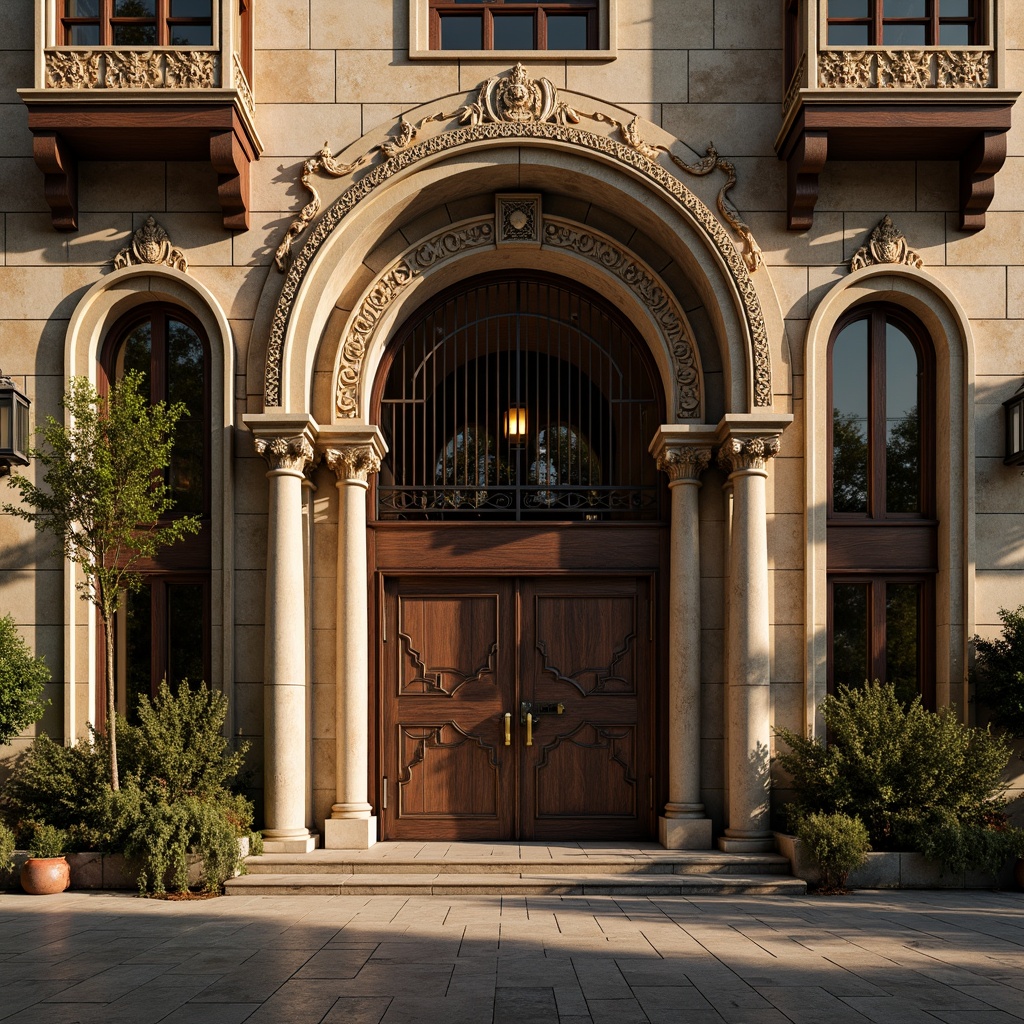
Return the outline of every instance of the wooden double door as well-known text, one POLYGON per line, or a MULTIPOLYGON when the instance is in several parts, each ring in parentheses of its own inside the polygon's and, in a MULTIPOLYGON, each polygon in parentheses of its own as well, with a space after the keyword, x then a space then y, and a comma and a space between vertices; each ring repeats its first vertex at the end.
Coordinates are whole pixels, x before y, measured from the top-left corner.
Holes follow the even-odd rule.
POLYGON ((652 576, 564 576, 554 577, 385 577, 381 625, 383 755, 386 803, 381 812, 384 839, 648 839, 653 829, 652 675, 653 671, 652 576))

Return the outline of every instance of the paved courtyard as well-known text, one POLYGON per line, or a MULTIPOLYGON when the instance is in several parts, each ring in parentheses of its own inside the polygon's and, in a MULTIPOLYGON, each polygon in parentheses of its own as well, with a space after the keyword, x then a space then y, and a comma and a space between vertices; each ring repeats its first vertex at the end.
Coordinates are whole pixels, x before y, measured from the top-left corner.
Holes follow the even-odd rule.
POLYGON ((697 897, 299 896, 243 897, 169 903, 121 894, 81 892, 52 897, 0 896, 0 1019, 6 1024, 157 1024, 431 1024, 482 1024, 683 1022, 687 1024, 879 1021, 888 1024, 995 1024, 1024 1020, 1024 894, 976 892, 859 892, 846 897, 697 897))

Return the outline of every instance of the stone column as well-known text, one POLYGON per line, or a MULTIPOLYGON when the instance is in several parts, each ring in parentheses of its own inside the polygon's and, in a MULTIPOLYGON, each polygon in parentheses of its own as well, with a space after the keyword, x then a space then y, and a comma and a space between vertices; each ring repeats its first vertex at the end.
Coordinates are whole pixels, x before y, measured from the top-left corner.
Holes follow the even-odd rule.
POLYGON ((366 500, 369 474, 378 472, 386 447, 377 429, 364 427, 346 431, 335 428, 320 435, 332 445, 325 450, 326 463, 336 474, 339 499, 338 516, 336 663, 336 800, 323 830, 326 849, 367 849, 377 841, 377 820, 368 801, 369 663, 368 574, 366 547, 366 500))
POLYGON ((307 728, 306 630, 302 493, 305 469, 313 457, 312 436, 304 417, 300 423, 249 424, 256 434, 255 449, 269 464, 268 546, 266 576, 264 715, 264 833, 267 852, 309 852, 316 844, 306 825, 307 728), (291 425, 293 434, 276 432, 291 425))
POLYGON ((719 453, 719 460, 728 473, 733 490, 733 511, 730 544, 727 644, 729 652, 729 678, 727 692, 729 783, 728 822, 724 837, 719 839, 720 848, 728 852, 756 852, 774 848, 769 824, 771 723, 768 564, 766 498, 767 460, 777 455, 780 448, 779 435, 753 436, 745 432, 729 434, 719 453))
POLYGON ((659 841, 667 849, 710 849, 712 845, 712 824, 701 801, 701 633, 700 546, 698 492, 701 486, 699 476, 710 462, 711 448, 665 443, 657 455, 658 468, 670 476, 671 507, 668 684, 669 799, 659 823, 659 841))

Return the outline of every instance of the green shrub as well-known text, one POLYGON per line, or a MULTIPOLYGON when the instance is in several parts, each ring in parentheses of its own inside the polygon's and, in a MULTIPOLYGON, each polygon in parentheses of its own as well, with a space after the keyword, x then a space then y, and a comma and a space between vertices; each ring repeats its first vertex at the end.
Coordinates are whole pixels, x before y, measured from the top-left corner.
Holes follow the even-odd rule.
POLYGON ((1000 608, 998 613, 1003 626, 1001 638, 985 639, 976 635, 972 638, 975 648, 976 662, 971 674, 977 701, 989 711, 993 723, 1016 735, 1024 735, 1024 605, 1012 611, 1000 608))
POLYGON ((201 685, 193 690, 184 682, 175 694, 163 683, 155 699, 141 698, 136 726, 119 717, 121 790, 112 793, 107 777, 108 758, 105 738, 93 732, 92 738, 67 749, 41 735, 17 763, 3 799, 4 812, 22 834, 30 835, 42 823, 67 830, 69 849, 95 848, 124 852, 139 870, 140 887, 160 892, 166 887, 186 888, 188 856, 197 854, 204 862, 203 885, 213 890, 239 866, 237 838, 251 834, 253 805, 229 787, 241 767, 246 750, 231 751, 222 730, 227 710, 227 698, 201 685))
POLYGON ((871 848, 867 828, 859 818, 844 814, 809 813, 801 819, 797 831, 797 835, 819 868, 821 875, 819 889, 826 892, 841 892, 845 887, 849 872, 865 863, 871 848))
POLYGON ((7 875, 14 867, 13 855, 15 848, 15 838, 13 832, 2 823, 0 823, 0 887, 4 882, 7 875))
POLYGON ((63 856, 67 848, 67 834, 62 830, 48 824, 37 824, 34 829, 31 840, 28 845, 28 855, 33 858, 54 858, 63 856))
POLYGON ((25 641, 20 635, 11 616, 0 617, 0 745, 6 745, 25 728, 40 719, 50 702, 41 700, 45 684, 50 681, 51 675, 42 657, 34 657, 25 641))
POLYGON ((959 723, 951 709, 929 712, 917 698, 904 705, 892 685, 875 683, 861 688, 842 688, 823 702, 822 712, 830 738, 827 745, 780 728, 776 733, 791 749, 778 757, 782 767, 792 775, 796 799, 789 809, 791 826, 796 827, 810 813, 857 815, 865 823, 873 849, 931 851, 951 870, 965 865, 991 866, 997 862, 1024 848, 1024 831, 997 826, 1005 806, 1001 776, 1011 754, 1003 739, 959 723))

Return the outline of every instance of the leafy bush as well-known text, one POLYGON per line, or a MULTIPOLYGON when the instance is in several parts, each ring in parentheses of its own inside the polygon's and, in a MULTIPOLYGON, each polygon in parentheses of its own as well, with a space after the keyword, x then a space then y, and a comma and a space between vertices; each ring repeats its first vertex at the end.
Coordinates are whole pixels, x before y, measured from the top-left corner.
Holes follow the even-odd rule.
POLYGON ((20 635, 11 616, 0 617, 0 745, 6 745, 25 728, 40 719, 50 702, 41 700, 45 683, 50 681, 51 676, 43 658, 33 656, 27 644, 20 635))
POLYGON ((859 818, 843 814, 810 813, 802 818, 797 829, 797 835, 819 868, 821 875, 820 890, 826 892, 840 892, 844 890, 849 872, 864 864, 871 848, 867 828, 859 818))
POLYGON ((985 730, 969 728, 958 722, 951 708, 930 713, 917 698, 905 705, 892 685, 875 683, 859 688, 842 688, 823 702, 822 711, 829 737, 827 745, 781 728, 776 733, 791 749, 778 757, 783 768, 791 774, 797 799, 789 809, 791 827, 813 813, 858 815, 867 827, 872 848, 884 850, 908 849, 934 854, 951 870, 967 865, 992 868, 1008 857, 1024 853, 1024 832, 1007 826, 997 827, 1005 806, 1001 773, 1011 757, 1007 743, 985 730))
POLYGON ((13 832, 0 822, 0 887, 4 883, 5 877, 12 869, 14 864, 13 855, 15 848, 15 840, 13 832))
POLYGON ((188 856, 197 854, 204 862, 203 885, 213 890, 239 866, 237 838, 251 834, 253 805, 228 787, 241 768, 246 748, 232 752, 221 731, 227 711, 227 698, 203 685, 193 690, 184 682, 175 695, 164 682, 153 700, 140 699, 137 726, 119 718, 121 790, 112 792, 107 775, 108 755, 105 737, 94 732, 90 739, 67 749, 41 735, 17 764, 3 797, 3 809, 20 834, 31 835, 41 823, 67 830, 69 849, 95 848, 125 852, 138 869, 141 888, 162 892, 168 883, 175 889, 186 888, 188 856))
POLYGON ((975 698, 989 710, 993 723, 1016 735, 1024 735, 1024 605, 1012 611, 1000 608, 998 613, 1003 626, 1001 638, 985 639, 977 635, 972 638, 975 648, 976 662, 970 677, 975 685, 975 698))
POLYGON ((28 853, 30 858, 55 858, 63 856, 66 850, 67 835, 64 831, 51 825, 39 824, 34 829, 32 838, 28 845, 28 853))

